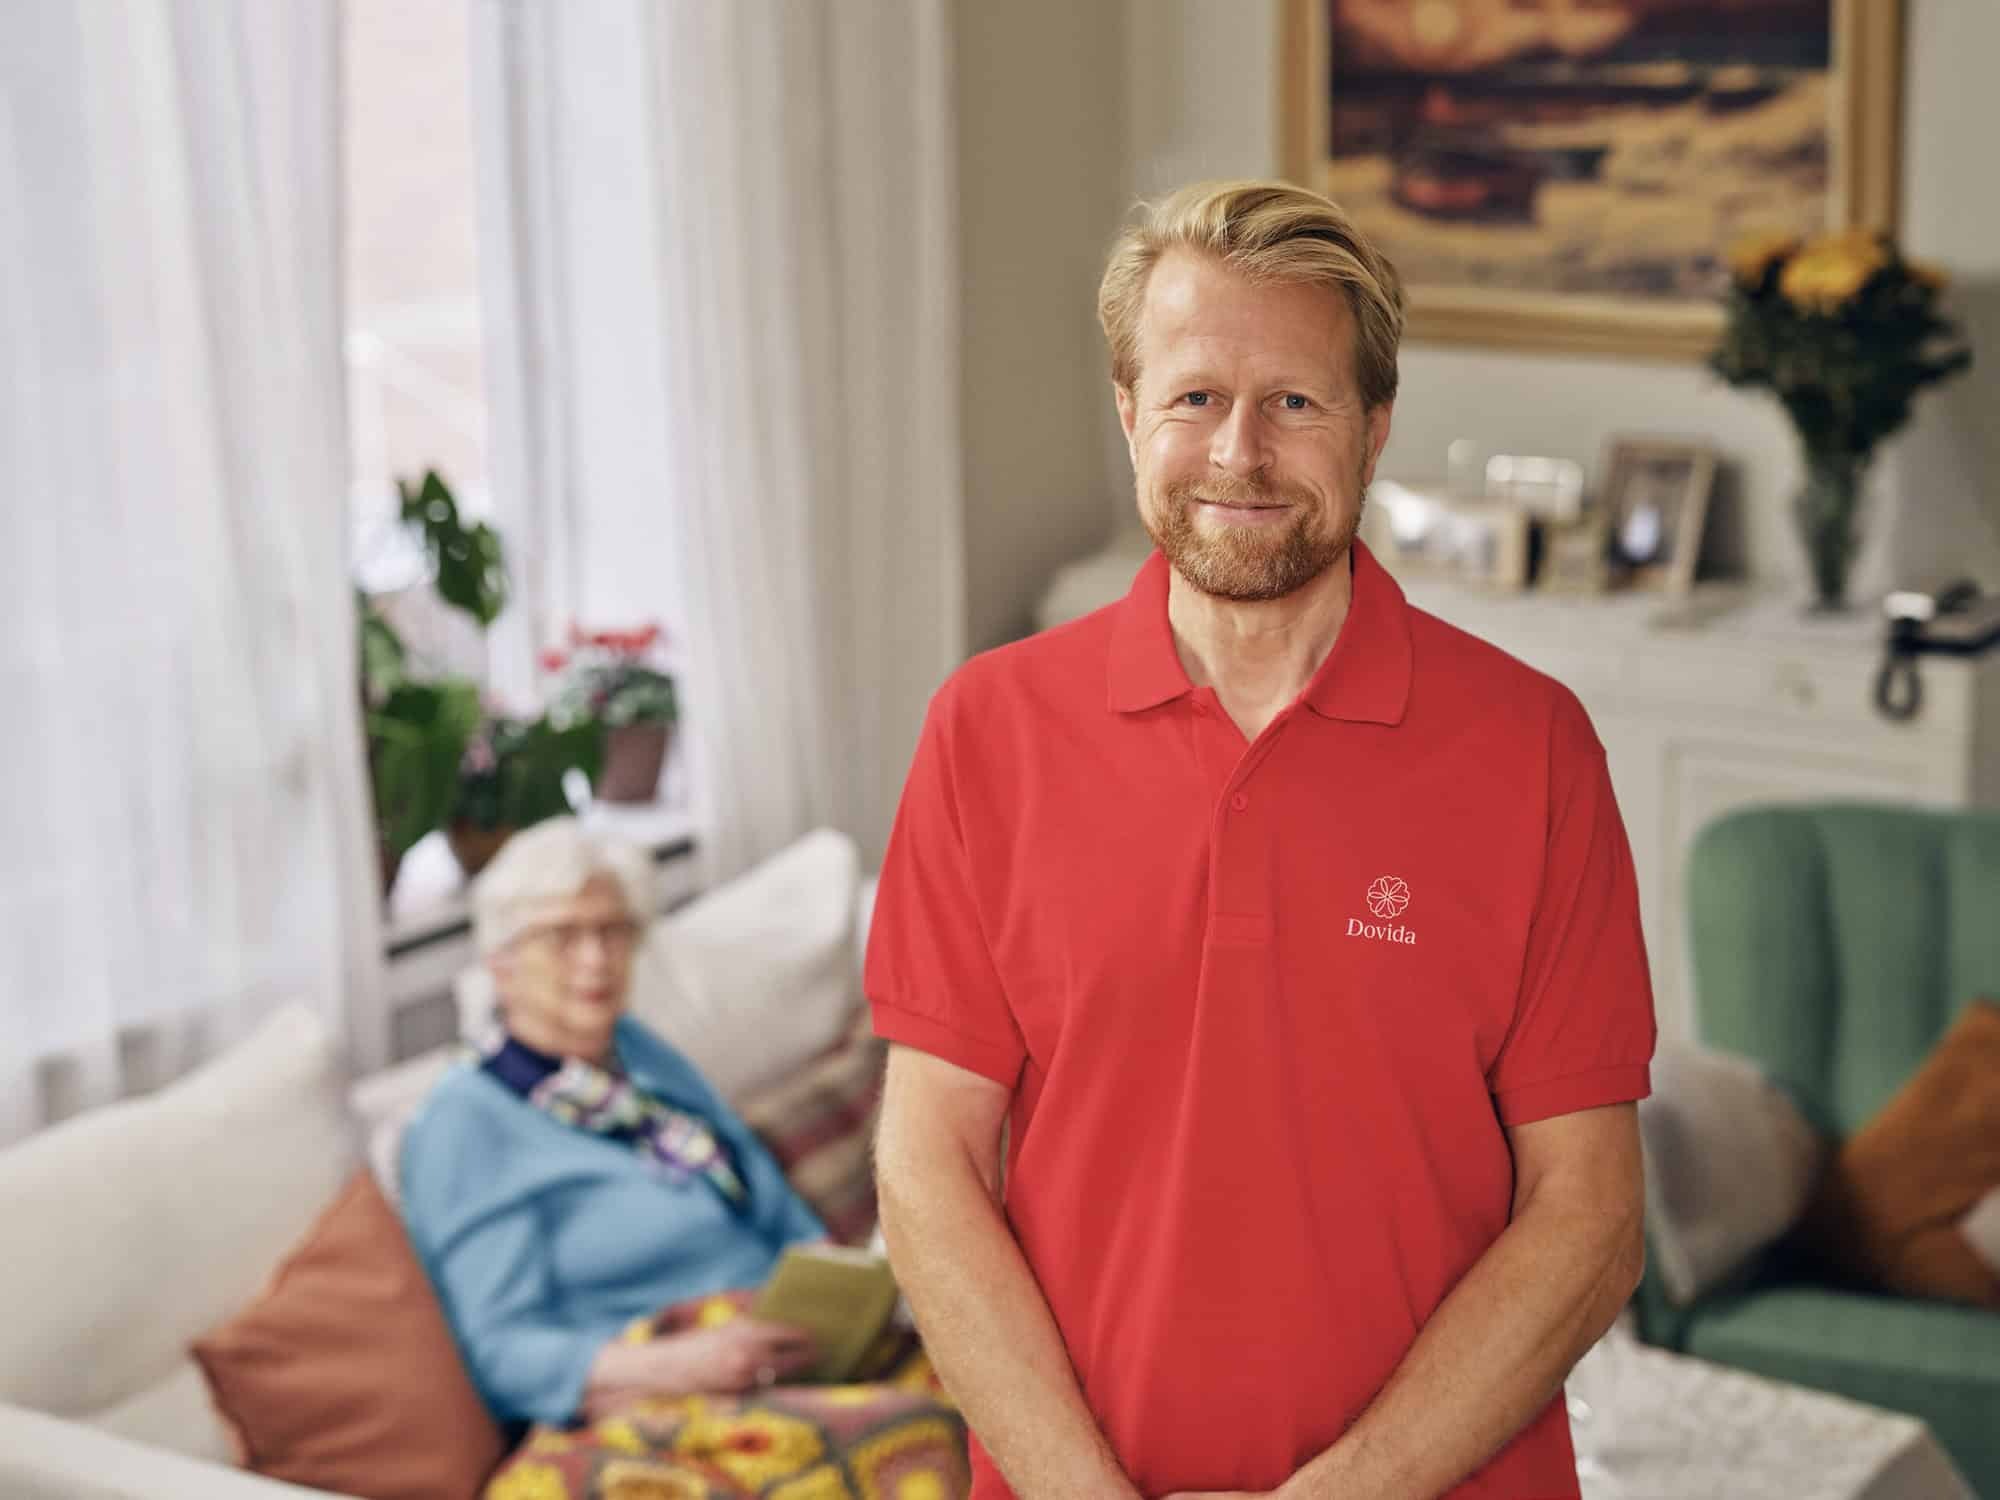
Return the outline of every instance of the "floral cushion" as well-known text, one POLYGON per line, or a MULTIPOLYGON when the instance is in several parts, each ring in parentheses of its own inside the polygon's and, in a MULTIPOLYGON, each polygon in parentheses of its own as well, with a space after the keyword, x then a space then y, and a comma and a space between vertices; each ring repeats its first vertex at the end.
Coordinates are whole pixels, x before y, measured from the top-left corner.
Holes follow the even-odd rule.
MULTIPOLYGON (((782 1500, 962 1500, 970 1488, 965 1425, 911 1335, 893 1329, 871 1359, 878 1377, 860 1384, 779 1386, 742 1396, 698 1395, 646 1399, 590 1426, 570 1429, 537 1427, 488 1484, 485 1500, 782 1500)), ((626 1338, 641 1339, 726 1321, 745 1312, 755 1292, 739 1291, 682 1303, 629 1329, 626 1338)))

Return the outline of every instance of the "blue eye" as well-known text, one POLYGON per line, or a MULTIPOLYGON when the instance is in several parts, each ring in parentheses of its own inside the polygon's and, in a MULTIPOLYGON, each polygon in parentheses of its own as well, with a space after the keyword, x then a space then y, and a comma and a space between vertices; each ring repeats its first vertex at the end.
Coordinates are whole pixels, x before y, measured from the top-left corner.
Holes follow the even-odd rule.
POLYGON ((1196 407, 1203 407, 1207 405, 1209 398, 1209 393, 1201 391, 1197 391, 1184 394, 1183 400, 1196 407))
POLYGON ((1310 403, 1306 397, 1296 393, 1287 393, 1283 398, 1286 410, 1295 411, 1302 411, 1307 409, 1310 403))

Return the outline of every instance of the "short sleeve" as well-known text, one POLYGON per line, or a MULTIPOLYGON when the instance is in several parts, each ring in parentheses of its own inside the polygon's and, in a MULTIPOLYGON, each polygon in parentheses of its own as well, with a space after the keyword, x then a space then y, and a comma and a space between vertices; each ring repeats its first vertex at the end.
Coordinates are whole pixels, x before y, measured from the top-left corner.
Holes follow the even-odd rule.
POLYGON ((1508 1126, 1645 1097, 1657 1031, 1631 854, 1609 776, 1605 755, 1580 705, 1567 692, 1561 693, 1551 728, 1545 848, 1538 893, 1529 931, 1513 1022, 1488 1077, 1501 1121, 1508 1126))
POLYGON ((1026 1051, 996 970, 980 915, 963 811, 963 767, 954 766, 953 683, 947 683, 931 703, 885 853, 864 966, 864 983, 876 1036, 930 1053, 1011 1089, 1016 1085, 1026 1051))

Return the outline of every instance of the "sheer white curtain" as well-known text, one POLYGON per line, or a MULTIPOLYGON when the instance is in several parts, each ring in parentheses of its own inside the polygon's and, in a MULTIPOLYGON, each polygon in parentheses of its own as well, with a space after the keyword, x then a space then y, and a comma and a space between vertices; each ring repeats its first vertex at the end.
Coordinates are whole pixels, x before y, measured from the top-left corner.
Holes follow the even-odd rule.
POLYGON ((353 672, 353 620, 346 565, 335 0, 15 0, 0 17, 0 676, 6 723, 0 791, 0 1139, 177 1074, 292 998, 306 998, 351 1034, 363 1062, 382 1054, 378 927, 353 672))
POLYGON ((948 5, 942 0, 846 0, 836 7, 774 0, 623 0, 580 7, 551 0, 481 0, 475 14, 475 128, 481 148, 496 512, 530 554, 517 662, 579 612, 595 622, 664 617, 677 639, 697 817, 710 875, 721 879, 820 822, 842 826, 879 855, 928 696, 964 653, 957 350, 958 267, 948 5))

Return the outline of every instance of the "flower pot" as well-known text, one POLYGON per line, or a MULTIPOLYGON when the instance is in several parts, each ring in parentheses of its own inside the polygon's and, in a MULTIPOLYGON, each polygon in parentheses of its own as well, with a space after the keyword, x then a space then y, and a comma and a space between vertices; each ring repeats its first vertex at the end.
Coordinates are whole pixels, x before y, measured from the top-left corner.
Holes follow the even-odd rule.
POLYGON ((453 855, 467 879, 476 877, 517 830, 512 824, 488 828, 463 820, 455 820, 446 828, 446 838, 453 855))
POLYGON ((1847 580, 1860 545, 1858 521, 1869 456, 1846 451, 1823 452, 1806 449, 1806 478, 1794 505, 1794 520, 1807 555, 1813 588, 1812 614, 1837 614, 1847 609, 1847 580))
POLYGON ((625 804, 649 803, 655 800, 673 726, 665 722, 613 726, 607 733, 602 766, 594 794, 601 801, 625 804))

